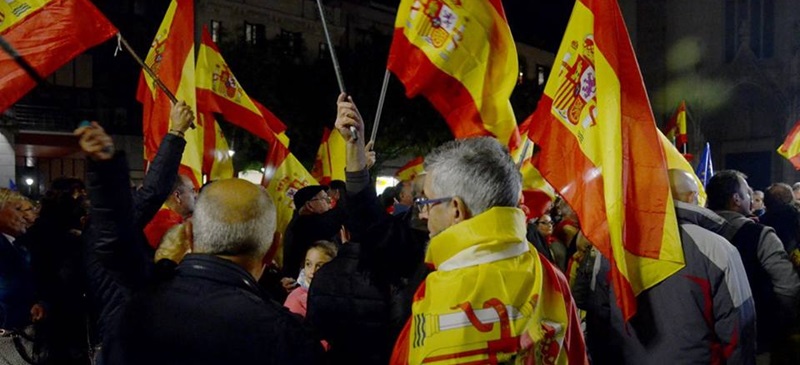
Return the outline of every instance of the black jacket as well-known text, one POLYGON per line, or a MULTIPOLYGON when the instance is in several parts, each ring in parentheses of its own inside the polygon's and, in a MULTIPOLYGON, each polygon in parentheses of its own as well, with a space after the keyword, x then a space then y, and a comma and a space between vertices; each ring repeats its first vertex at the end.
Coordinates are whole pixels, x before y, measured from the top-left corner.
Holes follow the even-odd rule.
POLYGON ((103 339, 109 321, 113 321, 120 307, 130 295, 131 290, 141 289, 153 275, 153 251, 146 242, 142 230, 160 208, 170 193, 177 178, 177 173, 186 140, 167 133, 162 141, 156 156, 150 165, 141 188, 131 196, 129 173, 124 153, 120 152, 110 161, 98 163, 88 160, 87 189, 91 203, 89 223, 84 233, 84 260, 90 303, 90 311, 96 326, 97 336, 103 339))
POLYGON ((316 272, 309 291, 306 318, 332 346, 329 352, 331 362, 338 364, 387 364, 397 336, 410 315, 413 293, 429 272, 423 263, 425 246, 428 238, 427 232, 413 228, 412 211, 396 216, 389 215, 380 208, 373 188, 368 184, 369 176, 365 170, 359 173, 347 173, 347 226, 351 234, 351 242, 344 244, 336 258, 316 272))
POLYGON ((178 266, 173 277, 136 294, 122 312, 117 333, 104 348, 108 364, 312 364, 321 362, 322 346, 306 330, 300 321, 285 308, 262 294, 254 278, 241 267, 229 261, 211 255, 189 254, 178 266))

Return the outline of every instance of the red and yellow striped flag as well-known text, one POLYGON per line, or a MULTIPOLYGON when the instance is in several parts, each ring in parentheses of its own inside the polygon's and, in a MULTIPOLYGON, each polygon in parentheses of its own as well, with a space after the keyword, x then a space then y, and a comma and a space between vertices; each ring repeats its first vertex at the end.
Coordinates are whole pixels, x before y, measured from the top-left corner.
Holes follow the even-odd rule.
POLYGON ((268 110, 249 97, 236 78, 223 58, 217 46, 213 41, 208 30, 204 27, 202 33, 202 42, 198 54, 196 74, 197 94, 197 103, 200 111, 205 112, 222 114, 225 119, 235 125, 270 143, 277 138, 283 145, 288 147, 289 141, 285 134, 286 127, 268 110))
MULTIPOLYGON (((145 62, 158 76, 168 89, 175 93, 177 99, 186 102, 196 114, 194 43, 194 6, 192 0, 172 0, 148 53, 145 62)), ((143 120, 144 156, 147 161, 152 161, 156 154, 160 143, 169 130, 169 120, 171 105, 169 98, 156 85, 150 76, 142 72, 136 97, 143 105, 143 120)), ((186 130, 185 135, 186 145, 181 162, 182 168, 191 170, 191 177, 198 188, 202 182, 203 151, 204 141, 202 126, 196 122, 197 128, 186 130)))
POLYGON ((667 124, 665 133, 668 140, 672 141, 677 148, 682 151, 684 146, 687 144, 688 140, 687 129, 686 108, 685 101, 681 101, 678 107, 673 114, 667 124))
MULTIPOLYGON (((265 165, 264 177, 262 184, 267 190, 272 198, 277 210, 276 227, 276 232, 283 235, 294 213, 293 197, 297 190, 310 185, 318 185, 318 183, 288 149, 280 143, 272 143, 265 165)), ((282 264, 282 242, 278 247, 270 249, 270 253, 275 259, 278 264, 282 264)))
POLYGON ((204 150, 202 172, 208 176, 209 181, 230 178, 234 177, 234 171, 232 157, 229 153, 229 146, 220 127, 212 114, 199 112, 198 115, 199 119, 198 124, 202 125, 204 133, 204 150))
MULTIPOLYGON (((86 50, 106 40, 117 33, 116 29, 90 1, 84 0, 30 0, 26 1, 0 1, 0 34, 43 78, 86 50)), ((4 111, 34 87, 37 83, 5 52, 0 51, 0 112, 4 111)))
POLYGON ((512 149, 519 143, 516 121, 509 99, 517 80, 518 60, 515 45, 510 32, 500 0, 449 1, 439 0, 428 1, 402 0, 399 7, 387 66, 406 86, 406 95, 410 98, 420 94, 424 95, 444 117, 456 138, 492 135, 512 149))
POLYGON ((798 120, 789 133, 782 144, 777 151, 780 155, 787 159, 794 166, 796 170, 800 170, 800 120, 798 120))
POLYGON ((531 137, 541 147, 536 166, 542 174, 562 195, 579 216, 582 231, 595 246, 611 263, 611 283, 625 318, 631 318, 636 310, 635 295, 667 278, 685 265, 674 207, 670 191, 665 153, 662 148, 652 148, 661 142, 634 52, 617 2, 605 0, 577 0, 543 96, 532 118, 531 137))
POLYGON ((535 159, 534 154, 534 144, 530 140, 528 135, 530 131, 531 119, 529 118, 519 127, 522 140, 522 144, 517 150, 515 154, 516 161, 522 161, 519 167, 522 175, 522 180, 523 204, 527 207, 530 214, 530 218, 539 217, 546 213, 548 213, 556 197, 556 193, 552 186, 544 179, 534 164, 535 159), (524 156, 520 155, 525 152, 524 156))
POLYGON ((345 181, 346 149, 346 142, 339 132, 331 132, 330 128, 325 127, 322 139, 311 174, 320 184, 327 185, 333 180, 345 181))
POLYGON ((400 168, 399 168, 395 174, 396 178, 401 181, 409 181, 414 179, 418 175, 424 171, 424 157, 418 156, 410 161, 400 168))

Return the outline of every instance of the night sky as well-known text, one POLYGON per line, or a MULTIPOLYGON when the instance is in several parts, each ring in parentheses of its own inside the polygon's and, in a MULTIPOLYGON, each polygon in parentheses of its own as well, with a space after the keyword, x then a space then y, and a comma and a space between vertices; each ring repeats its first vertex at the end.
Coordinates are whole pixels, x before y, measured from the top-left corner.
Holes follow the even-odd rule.
POLYGON ((555 53, 559 46, 574 4, 574 0, 504 0, 503 3, 512 33, 516 41, 538 47, 555 53))

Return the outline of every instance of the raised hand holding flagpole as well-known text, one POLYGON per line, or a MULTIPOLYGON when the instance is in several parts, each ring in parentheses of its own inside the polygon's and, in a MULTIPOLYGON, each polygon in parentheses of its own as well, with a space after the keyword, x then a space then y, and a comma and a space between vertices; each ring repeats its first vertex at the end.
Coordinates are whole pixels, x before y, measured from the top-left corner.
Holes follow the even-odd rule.
MULTIPOLYGON (((340 67, 330 35, 325 18, 323 6, 321 0, 317 0, 318 9, 319 9, 320 20, 322 24, 324 33, 333 64, 339 88, 341 93, 347 93, 344 85, 342 73, 340 67)), ((350 131, 354 142, 358 140, 358 135, 354 127, 350 125, 350 131)))

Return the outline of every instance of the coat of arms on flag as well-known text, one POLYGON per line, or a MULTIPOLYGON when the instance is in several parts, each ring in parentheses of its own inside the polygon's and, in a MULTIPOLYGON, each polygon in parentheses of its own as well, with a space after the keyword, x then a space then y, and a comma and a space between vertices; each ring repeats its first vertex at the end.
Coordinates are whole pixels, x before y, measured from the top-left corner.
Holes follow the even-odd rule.
POLYGON ((570 46, 570 52, 566 53, 562 62, 559 74, 560 85, 555 96, 553 104, 553 112, 560 120, 575 125, 581 124, 584 129, 596 125, 597 109, 596 93, 597 89, 594 65, 594 40, 592 35, 587 35, 581 43, 573 39, 570 46))

